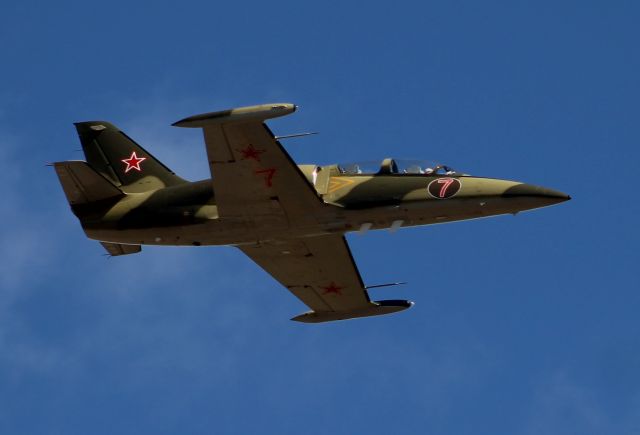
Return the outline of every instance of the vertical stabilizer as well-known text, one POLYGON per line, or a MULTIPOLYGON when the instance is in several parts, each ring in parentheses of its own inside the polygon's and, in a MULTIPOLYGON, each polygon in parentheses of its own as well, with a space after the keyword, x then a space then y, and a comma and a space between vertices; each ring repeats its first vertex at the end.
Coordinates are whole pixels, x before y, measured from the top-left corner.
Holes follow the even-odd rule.
POLYGON ((89 165, 125 192, 140 192, 152 190, 183 183, 186 181, 179 177, 114 125, 104 121, 90 121, 86 122, 74 123, 80 138, 85 156, 89 165))

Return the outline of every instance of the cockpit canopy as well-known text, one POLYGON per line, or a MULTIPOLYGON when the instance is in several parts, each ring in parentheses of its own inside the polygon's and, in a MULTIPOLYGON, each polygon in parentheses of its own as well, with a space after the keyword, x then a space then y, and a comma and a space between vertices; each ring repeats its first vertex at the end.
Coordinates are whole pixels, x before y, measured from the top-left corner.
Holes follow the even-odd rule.
POLYGON ((411 160, 386 158, 381 163, 372 161, 338 164, 338 168, 341 174, 348 175, 365 175, 388 174, 440 175, 462 175, 449 166, 426 160, 411 160))

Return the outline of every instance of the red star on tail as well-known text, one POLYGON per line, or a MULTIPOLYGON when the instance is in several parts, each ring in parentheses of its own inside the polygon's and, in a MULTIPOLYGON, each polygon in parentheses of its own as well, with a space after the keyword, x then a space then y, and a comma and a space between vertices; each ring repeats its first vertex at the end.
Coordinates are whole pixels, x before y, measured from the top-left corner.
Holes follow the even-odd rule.
POLYGON ((137 156, 135 150, 128 159, 122 159, 121 161, 127 165, 124 172, 126 173, 133 169, 134 169, 140 172, 142 171, 140 165, 145 159, 146 161, 146 157, 139 157, 137 156))

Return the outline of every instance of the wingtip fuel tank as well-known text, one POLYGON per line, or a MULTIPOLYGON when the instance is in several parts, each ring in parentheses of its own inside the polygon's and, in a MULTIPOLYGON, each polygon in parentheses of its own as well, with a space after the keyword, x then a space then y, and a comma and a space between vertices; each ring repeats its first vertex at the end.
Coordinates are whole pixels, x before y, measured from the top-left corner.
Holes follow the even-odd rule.
POLYGON ((196 128, 214 124, 241 122, 262 121, 268 119, 287 115, 293 113, 298 107, 291 103, 272 103, 270 104, 256 105, 194 115, 183 119, 172 124, 177 127, 196 128))

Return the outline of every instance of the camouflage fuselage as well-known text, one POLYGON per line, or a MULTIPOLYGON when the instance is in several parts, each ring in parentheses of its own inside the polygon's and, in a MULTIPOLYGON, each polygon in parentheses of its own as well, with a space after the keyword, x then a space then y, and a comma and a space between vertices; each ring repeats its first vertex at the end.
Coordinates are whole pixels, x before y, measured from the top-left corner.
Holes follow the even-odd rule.
POLYGON ((319 176, 312 176, 313 165, 299 165, 301 170, 326 204, 321 214, 315 213, 307 226, 293 226, 285 219, 276 219, 270 215, 248 215, 244 218, 224 219, 219 217, 211 179, 173 186, 143 193, 131 193, 114 203, 97 203, 84 207, 75 207, 74 212, 80 217, 87 236, 93 239, 126 244, 171 245, 238 245, 263 241, 337 233, 425 225, 514 213, 555 204, 570 199, 566 194, 548 189, 511 181, 454 174, 450 175, 399 174, 349 175, 340 174, 335 166, 324 167, 319 176))

